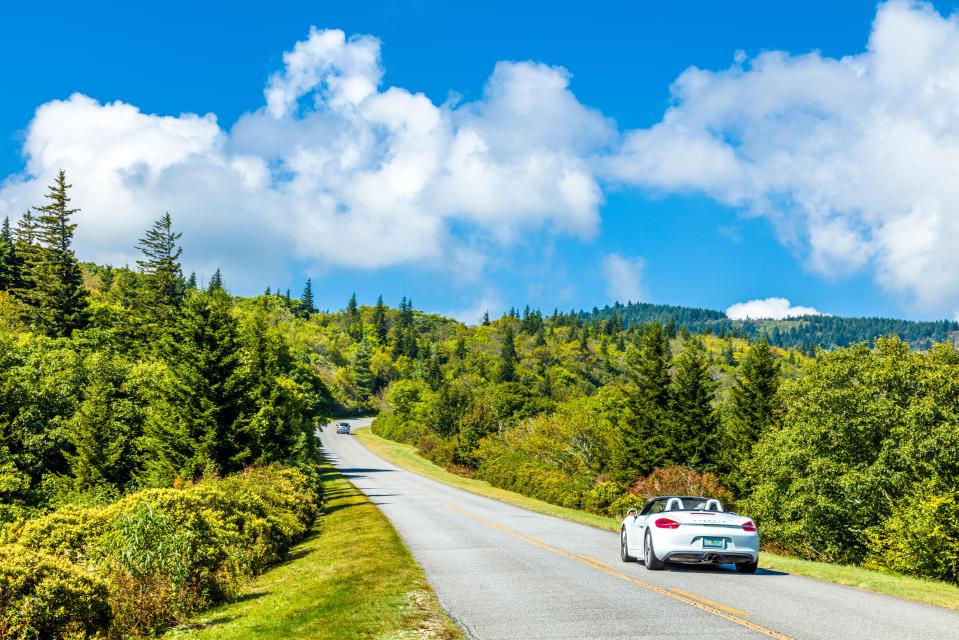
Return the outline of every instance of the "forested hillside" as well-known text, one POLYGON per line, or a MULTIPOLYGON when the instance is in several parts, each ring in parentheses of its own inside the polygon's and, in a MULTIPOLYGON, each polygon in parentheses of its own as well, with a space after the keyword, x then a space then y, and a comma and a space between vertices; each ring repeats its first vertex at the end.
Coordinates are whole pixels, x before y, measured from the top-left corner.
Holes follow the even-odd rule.
MULTIPOLYGON (((236 586, 265 567, 242 551, 254 544, 273 560, 311 525, 320 490, 313 472, 316 428, 333 415, 379 412, 375 432, 416 446, 426 457, 464 474, 562 505, 615 515, 661 491, 717 494, 758 519, 767 545, 802 557, 854 563, 956 582, 959 576, 959 353, 950 341, 919 352, 897 337, 832 350, 785 350, 722 318, 718 312, 638 305, 616 306, 589 314, 515 311, 473 326, 419 311, 403 296, 397 308, 350 299, 341 312, 317 312, 312 281, 298 297, 268 290, 249 299, 230 295, 228 274, 214 273, 205 287, 181 272, 177 233, 171 215, 161 215, 138 244, 142 257, 133 268, 78 264, 71 245, 75 225, 66 178, 61 173, 43 206, 4 226, 0 242, 0 529, 0 587, 0 599, 20 617, 0 619, 0 634, 92 629, 118 636, 152 633, 236 592, 236 586), (47 607, 33 608, 38 592, 62 583, 70 587, 50 592, 47 607), (141 608, 131 608, 131 594, 150 594, 141 608), (29 582, 17 582, 27 566, 36 568, 29 582), (242 495, 224 498, 225 486, 242 495), (148 553, 159 544, 168 555, 148 553)), ((843 328, 835 319, 804 319, 796 326, 843 328)))
POLYGON ((249 578, 280 558, 309 529, 321 506, 314 432, 332 411, 332 396, 312 350, 296 337, 291 305, 282 299, 241 300, 230 296, 219 272, 202 291, 180 272, 178 240, 170 215, 161 216, 138 244, 142 255, 135 268, 81 267, 71 247, 75 224, 65 175, 61 172, 43 205, 23 215, 14 228, 5 220, 0 246, 0 637, 35 638, 151 636, 196 611, 236 595, 249 578))
POLYGON ((618 304, 574 313, 581 321, 607 320, 616 315, 625 326, 655 322, 663 324, 671 329, 685 327, 692 333, 711 333, 721 336, 732 335, 757 340, 763 337, 774 346, 801 350, 812 355, 818 348, 830 349, 864 342, 872 345, 878 338, 896 336, 918 349, 927 349, 939 342, 959 340, 959 322, 947 320, 933 321, 914 321, 886 318, 859 318, 819 315, 806 316, 781 320, 731 320, 723 312, 705 309, 643 303, 618 304))

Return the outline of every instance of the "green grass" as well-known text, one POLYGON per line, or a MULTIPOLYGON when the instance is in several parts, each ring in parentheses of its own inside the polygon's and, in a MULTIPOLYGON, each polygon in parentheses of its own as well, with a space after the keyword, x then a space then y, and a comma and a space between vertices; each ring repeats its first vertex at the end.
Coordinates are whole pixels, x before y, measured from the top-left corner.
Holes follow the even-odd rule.
MULTIPOLYGON (((783 556, 764 551, 761 555, 761 567, 810 577, 829 582, 856 587, 928 604, 959 610, 959 586, 941 582, 894 575, 858 567, 816 562, 783 556)), ((456 475, 420 456, 414 447, 379 437, 366 427, 354 431, 354 436, 375 453, 395 464, 417 473, 468 491, 533 511, 612 531, 619 531, 620 520, 557 506, 540 500, 495 487, 485 481, 456 475)))
POLYGON ((439 605, 421 569, 388 521, 368 499, 336 471, 327 465, 324 469, 327 504, 317 533, 293 549, 288 560, 260 576, 246 595, 237 601, 208 612, 191 624, 170 632, 167 637, 203 640, 264 639, 332 640, 349 639, 402 640, 413 639, 460 640, 464 636, 439 605))

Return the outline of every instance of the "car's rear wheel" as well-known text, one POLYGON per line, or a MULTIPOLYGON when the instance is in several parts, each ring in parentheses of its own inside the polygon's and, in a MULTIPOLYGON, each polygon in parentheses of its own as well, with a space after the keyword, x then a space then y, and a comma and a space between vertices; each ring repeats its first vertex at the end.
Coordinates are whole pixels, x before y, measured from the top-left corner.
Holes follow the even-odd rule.
POLYGON ((661 560, 656 557, 651 536, 651 534, 647 531, 645 538, 644 549, 644 561, 645 567, 649 570, 662 570, 665 566, 665 561, 661 560))
POLYGON ((624 562, 634 562, 636 558, 628 554, 627 537, 627 533, 626 528, 624 525, 621 529, 621 560, 624 562))
POLYGON ((758 566, 758 560, 749 562, 739 563, 735 565, 737 572, 745 574, 753 574, 757 572, 758 566))

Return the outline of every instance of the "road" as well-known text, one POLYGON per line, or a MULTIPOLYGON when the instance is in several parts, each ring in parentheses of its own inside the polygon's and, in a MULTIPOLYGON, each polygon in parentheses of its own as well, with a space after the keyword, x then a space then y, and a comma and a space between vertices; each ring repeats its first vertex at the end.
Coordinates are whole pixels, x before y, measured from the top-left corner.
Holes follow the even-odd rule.
MULTIPOLYGON (((386 514, 422 567, 443 606, 471 638, 531 640, 538 638, 614 639, 619 638, 786 639, 959 640, 959 613, 861 590, 761 569, 756 575, 740 575, 730 568, 673 567, 661 572, 647 571, 641 564, 620 562, 617 534, 511 506, 458 489, 402 469, 373 454, 350 435, 336 435, 329 427, 320 436, 327 457, 386 514)), ((370 423, 353 420, 354 427, 370 423)))

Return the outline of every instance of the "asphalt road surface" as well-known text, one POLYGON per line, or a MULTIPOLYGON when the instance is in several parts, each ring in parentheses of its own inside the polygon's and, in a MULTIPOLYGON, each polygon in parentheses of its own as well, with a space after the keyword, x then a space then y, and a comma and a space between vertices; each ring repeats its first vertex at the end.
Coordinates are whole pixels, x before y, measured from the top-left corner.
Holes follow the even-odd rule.
MULTIPOLYGON (((369 451, 349 435, 337 435, 328 427, 320 435, 327 457, 386 514, 423 568, 442 605, 471 637, 484 640, 586 638, 782 639, 959 640, 959 613, 852 588, 762 569, 754 575, 740 575, 731 568, 672 567, 660 572, 647 571, 641 564, 620 562, 617 534, 525 510, 461 490, 396 467, 369 451)), ((353 420, 354 427, 370 421, 353 420)))

